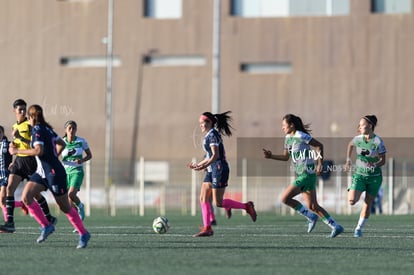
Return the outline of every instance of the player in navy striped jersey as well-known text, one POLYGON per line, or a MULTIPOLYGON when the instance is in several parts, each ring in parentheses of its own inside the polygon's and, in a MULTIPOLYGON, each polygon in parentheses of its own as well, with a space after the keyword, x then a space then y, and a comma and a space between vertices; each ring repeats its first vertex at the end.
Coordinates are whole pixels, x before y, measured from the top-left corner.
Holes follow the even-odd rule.
POLYGON ((37 167, 36 172, 31 176, 22 193, 22 199, 32 215, 41 226, 41 233, 37 240, 38 243, 45 241, 49 235, 53 233, 55 229, 53 224, 48 221, 43 214, 38 204, 34 202, 34 198, 40 193, 49 189, 53 195, 61 211, 65 213, 69 221, 80 235, 79 242, 77 248, 85 248, 91 236, 85 228, 81 219, 76 209, 70 204, 67 193, 67 184, 66 173, 64 168, 58 157, 60 152, 57 152, 57 143, 61 148, 65 148, 65 142, 54 132, 52 127, 45 121, 43 114, 43 109, 38 105, 31 105, 28 110, 28 119, 33 128, 30 149, 18 149, 12 146, 10 149, 10 154, 24 154, 36 157, 37 167))
POLYGON ((212 210, 210 204, 210 198, 217 207, 225 208, 228 218, 231 216, 231 209, 244 209, 250 216, 254 222, 257 216, 253 202, 243 203, 229 199, 223 199, 225 190, 228 185, 229 173, 229 166, 226 159, 226 155, 221 135, 232 136, 229 112, 218 114, 213 114, 209 112, 205 112, 200 116, 199 121, 201 130, 205 135, 203 143, 203 148, 206 154, 204 159, 198 163, 190 163, 188 167, 197 171, 202 171, 207 170, 205 177, 203 181, 200 193, 200 199, 203 221, 203 227, 200 228, 200 232, 194 235, 194 237, 205 237, 212 236, 214 233, 211 227, 211 214, 212 210))

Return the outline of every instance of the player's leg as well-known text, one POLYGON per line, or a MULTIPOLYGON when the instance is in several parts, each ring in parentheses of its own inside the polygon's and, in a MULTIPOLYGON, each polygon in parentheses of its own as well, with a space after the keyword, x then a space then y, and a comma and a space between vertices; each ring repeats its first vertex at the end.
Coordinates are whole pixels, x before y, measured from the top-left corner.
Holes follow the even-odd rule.
POLYGON ((204 227, 200 228, 200 232, 194 235, 194 237, 204 237, 211 236, 213 235, 213 231, 211 227, 210 215, 211 209, 210 203, 211 195, 211 182, 205 181, 204 181, 201 188, 200 193, 200 198, 199 196, 201 209, 202 214, 203 226, 204 227))
MULTIPOLYGON (((50 223, 45 216, 39 204, 35 201, 35 197, 39 195, 41 192, 46 190, 45 186, 37 182, 33 181, 28 181, 22 193, 22 198, 23 202, 27 207, 30 213, 34 218, 41 226, 41 233, 36 242, 40 243, 45 241, 49 235, 53 233, 55 229, 53 224, 50 223)), ((40 175, 37 179, 37 181, 42 182, 40 175)))
POLYGON ((15 231, 14 218, 15 199, 14 194, 17 187, 21 181, 22 177, 16 174, 10 174, 8 179, 8 183, 6 189, 6 196, 5 201, 7 216, 7 220, 4 225, 0 226, 0 231, 3 232, 8 233, 12 233, 15 231))
POLYGON ((84 225, 77 211, 70 203, 67 194, 59 195, 55 195, 54 193, 56 202, 57 203, 60 209, 67 217, 69 221, 78 233, 80 237, 79 242, 77 248, 85 248, 90 238, 90 234, 89 233, 84 226, 84 225))
MULTIPOLYGON (((322 221, 330 227, 332 231, 330 237, 335 237, 340 234, 343 233, 344 230, 342 226, 338 224, 335 220, 323 207, 318 204, 317 200, 316 189, 311 189, 313 190, 308 190, 302 193, 304 199, 308 205, 309 209, 317 214, 317 216, 322 218, 322 221)), ((308 228, 308 233, 310 233, 313 229, 315 225, 310 222, 308 228)))
POLYGON ((70 203, 74 206, 75 206, 82 220, 84 220, 85 216, 84 206, 77 194, 80 190, 83 180, 84 176, 84 172, 78 172, 76 173, 72 173, 67 175, 68 189, 68 195, 70 203))

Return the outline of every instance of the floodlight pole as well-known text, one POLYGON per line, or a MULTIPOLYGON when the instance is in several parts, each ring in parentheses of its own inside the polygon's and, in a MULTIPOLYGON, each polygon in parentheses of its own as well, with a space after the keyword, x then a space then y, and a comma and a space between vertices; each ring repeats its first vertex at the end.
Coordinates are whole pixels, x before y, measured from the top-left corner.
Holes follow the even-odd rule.
POLYGON ((106 42, 107 42, 107 60, 106 68, 107 66, 106 87, 106 112, 105 151, 105 174, 104 178, 106 197, 106 202, 108 214, 113 215, 115 210, 111 206, 111 196, 110 196, 112 184, 112 118, 112 83, 113 49, 112 39, 113 37, 113 16, 114 0, 108 0, 108 30, 106 42))
POLYGON ((220 37, 221 31, 221 0, 214 0, 213 15, 213 36, 212 59, 212 113, 215 114, 220 112, 220 99, 221 95, 220 90, 220 55, 221 35, 220 37))

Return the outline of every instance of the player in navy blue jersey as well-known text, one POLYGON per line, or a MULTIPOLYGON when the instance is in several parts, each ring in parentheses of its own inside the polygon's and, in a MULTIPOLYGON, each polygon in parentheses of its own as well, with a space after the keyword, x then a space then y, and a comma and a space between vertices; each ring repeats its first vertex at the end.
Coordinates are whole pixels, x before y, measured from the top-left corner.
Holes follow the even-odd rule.
POLYGON ((199 121, 201 130, 204 135, 203 148, 206 154, 204 159, 198 163, 190 163, 188 167, 197 171, 202 171, 207 170, 205 177, 203 181, 200 193, 200 199, 203 221, 203 225, 199 233, 195 234, 194 237, 205 237, 212 236, 214 233, 211 227, 211 220, 212 210, 210 204, 210 198, 217 207, 225 208, 228 218, 231 218, 231 209, 244 209, 250 215, 252 220, 255 221, 257 216, 253 202, 243 203, 229 199, 223 199, 226 187, 228 186, 229 172, 229 166, 226 159, 226 155, 221 135, 232 136, 230 121, 229 111, 221 114, 213 114, 209 112, 205 112, 200 116, 199 121))
POLYGON ((22 199, 32 215, 41 226, 41 233, 37 240, 38 243, 45 241, 49 235, 53 233, 55 229, 53 224, 49 222, 43 214, 41 208, 33 199, 43 191, 49 189, 52 193, 61 211, 65 213, 69 221, 80 235, 79 242, 77 248, 85 248, 91 236, 85 228, 81 219, 76 209, 72 207, 69 201, 68 196, 66 173, 64 168, 58 157, 57 146, 62 150, 65 146, 65 142, 54 132, 52 127, 45 121, 42 108, 38 105, 31 105, 28 110, 28 118, 32 128, 31 149, 18 149, 14 147, 9 148, 12 155, 19 154, 24 154, 36 157, 37 165, 37 170, 30 178, 23 190, 22 195, 22 199))

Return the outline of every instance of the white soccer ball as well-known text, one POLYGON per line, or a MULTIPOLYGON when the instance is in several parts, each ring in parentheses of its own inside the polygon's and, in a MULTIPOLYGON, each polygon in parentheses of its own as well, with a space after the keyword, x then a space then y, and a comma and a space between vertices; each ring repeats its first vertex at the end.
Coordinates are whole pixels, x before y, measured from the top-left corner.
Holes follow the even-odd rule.
POLYGON ((164 216, 161 216, 154 219, 153 222, 152 226, 155 233, 159 234, 163 234, 167 233, 170 227, 168 219, 164 216))

